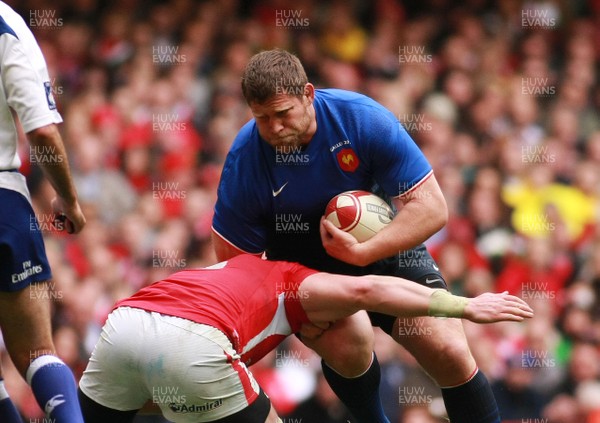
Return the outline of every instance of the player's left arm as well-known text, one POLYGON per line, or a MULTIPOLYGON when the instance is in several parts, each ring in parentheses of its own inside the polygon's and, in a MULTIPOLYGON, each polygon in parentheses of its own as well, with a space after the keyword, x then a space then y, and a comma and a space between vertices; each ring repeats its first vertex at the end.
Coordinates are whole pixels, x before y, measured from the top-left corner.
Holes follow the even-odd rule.
POLYGON ((299 287, 301 302, 308 318, 315 323, 332 322, 364 309, 400 317, 427 316, 464 318, 479 323, 489 323, 499 321, 520 321, 533 315, 531 308, 522 300, 505 292, 500 294, 486 293, 474 298, 467 298, 453 295, 444 290, 428 288, 401 278, 387 276, 371 275, 357 277, 324 273, 315 273, 305 278, 299 287))
POLYGON ((359 266, 364 266, 379 260, 413 248, 420 244, 441 229, 449 219, 446 202, 428 161, 414 141, 394 116, 380 106, 364 107, 363 125, 359 126, 357 137, 362 140, 359 150, 363 162, 367 164, 373 178, 389 196, 395 198, 399 212, 392 222, 372 238, 360 244, 352 236, 338 229, 327 220, 321 224, 321 236, 324 247, 328 254, 342 261, 359 266))
POLYGON ((50 124, 34 129, 26 134, 29 141, 34 148, 34 154, 46 157, 38 157, 37 159, 43 172, 58 195, 52 202, 52 207, 57 214, 63 214, 66 218, 65 224, 66 228, 69 233, 76 233, 80 232, 86 223, 86 219, 79 204, 75 185, 71 175, 67 157, 67 153, 58 128, 55 124, 50 124))

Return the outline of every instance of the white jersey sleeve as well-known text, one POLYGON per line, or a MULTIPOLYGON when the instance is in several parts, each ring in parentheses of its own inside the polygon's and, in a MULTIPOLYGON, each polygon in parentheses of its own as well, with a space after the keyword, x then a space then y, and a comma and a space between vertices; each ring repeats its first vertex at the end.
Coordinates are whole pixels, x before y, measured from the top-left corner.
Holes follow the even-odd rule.
MULTIPOLYGON (((4 3, 0 1, 0 170, 17 169, 22 165, 17 152, 18 138, 13 113, 17 115, 25 133, 49 124, 62 122, 62 118, 58 112, 52 94, 52 87, 44 57, 32 33, 21 16, 4 3)), ((15 188, 8 180, 14 177, 0 173, 0 187, 15 188)))

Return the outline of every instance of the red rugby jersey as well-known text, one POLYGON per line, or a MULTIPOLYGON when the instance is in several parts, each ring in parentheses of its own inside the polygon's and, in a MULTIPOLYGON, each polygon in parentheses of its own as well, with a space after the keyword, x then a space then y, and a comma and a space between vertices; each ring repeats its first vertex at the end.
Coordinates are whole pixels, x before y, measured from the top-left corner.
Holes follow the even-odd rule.
POLYGON ((242 356, 242 361, 248 365, 253 364, 274 348, 289 335, 298 331, 301 325, 309 321, 300 303, 301 294, 298 290, 300 283, 308 276, 317 272, 296 263, 268 261, 249 255, 241 255, 224 262, 207 268, 183 270, 142 289, 132 296, 117 303, 115 307, 127 306, 183 318, 196 322, 213 326, 226 334, 237 352, 242 356))

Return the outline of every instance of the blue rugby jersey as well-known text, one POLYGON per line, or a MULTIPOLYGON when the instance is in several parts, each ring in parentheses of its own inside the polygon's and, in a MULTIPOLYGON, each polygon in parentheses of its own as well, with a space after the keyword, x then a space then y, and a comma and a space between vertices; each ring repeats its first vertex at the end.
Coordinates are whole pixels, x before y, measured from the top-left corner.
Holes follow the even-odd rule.
POLYGON ((319 233, 319 222, 329 200, 340 192, 358 189, 373 191, 377 185, 389 197, 395 197, 408 191, 426 179, 433 172, 425 157, 393 114, 375 101, 363 95, 338 89, 320 89, 315 91, 314 104, 318 130, 305 148, 285 147, 273 148, 261 139, 254 119, 249 121, 239 132, 226 159, 218 190, 218 195, 213 222, 213 230, 241 250, 252 253, 266 252, 269 259, 296 261, 319 270, 343 273, 362 273, 328 256, 322 246, 319 233))

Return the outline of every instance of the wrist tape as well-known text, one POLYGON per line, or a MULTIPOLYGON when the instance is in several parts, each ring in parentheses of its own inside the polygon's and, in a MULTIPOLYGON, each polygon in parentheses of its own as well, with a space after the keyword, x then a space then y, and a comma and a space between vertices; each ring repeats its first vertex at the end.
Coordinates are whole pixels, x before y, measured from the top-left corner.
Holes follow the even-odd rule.
POLYGON ((431 294, 428 312, 428 316, 439 317, 447 317, 460 318, 464 315, 464 310, 468 303, 468 299, 463 297, 453 295, 447 291, 442 289, 437 289, 431 294))

